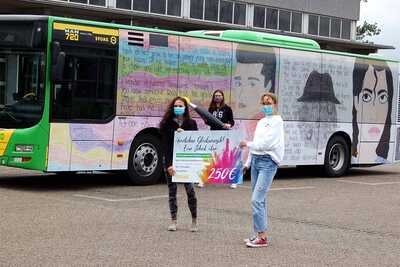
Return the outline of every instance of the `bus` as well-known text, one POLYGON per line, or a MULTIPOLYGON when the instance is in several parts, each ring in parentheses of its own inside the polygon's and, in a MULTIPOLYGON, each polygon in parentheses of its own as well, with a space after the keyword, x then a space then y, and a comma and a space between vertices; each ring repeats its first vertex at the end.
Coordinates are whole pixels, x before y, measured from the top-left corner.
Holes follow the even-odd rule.
MULTIPOLYGON (((322 50, 314 40, 241 30, 179 32, 50 16, 0 15, 0 165, 55 173, 89 171, 126 171, 134 184, 154 184, 163 175, 161 145, 158 125, 169 101, 176 95, 186 96, 198 105, 207 106, 213 91, 219 89, 224 92, 227 102, 232 107, 236 123, 234 129, 241 131, 250 139, 260 114, 259 106, 260 94, 273 91, 279 98, 278 109, 284 120, 285 130, 285 156, 283 165, 321 165, 328 176, 341 176, 352 166, 372 165, 390 163, 400 160, 400 105, 398 87, 399 62, 378 57, 322 50)), ((200 129, 208 129, 203 121, 197 116, 200 129)))

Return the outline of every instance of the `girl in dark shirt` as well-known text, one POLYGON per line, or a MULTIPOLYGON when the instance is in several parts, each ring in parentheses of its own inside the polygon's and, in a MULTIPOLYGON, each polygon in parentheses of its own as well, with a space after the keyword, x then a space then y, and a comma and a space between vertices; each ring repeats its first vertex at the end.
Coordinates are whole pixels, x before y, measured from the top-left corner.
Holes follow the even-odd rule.
POLYGON ((210 130, 216 130, 229 129, 234 126, 233 112, 232 111, 231 107, 224 103, 224 95, 223 91, 219 90, 215 90, 212 96, 212 99, 210 103, 208 111, 215 117, 221 121, 225 125, 222 129, 217 126, 213 125, 210 125, 206 120, 206 124, 210 126, 210 130))
MULTIPOLYGON (((164 157, 164 167, 169 193, 169 205, 172 223, 168 228, 169 231, 176 231, 177 227, 177 183, 172 182, 172 176, 176 173, 172 165, 173 157, 174 133, 186 130, 198 130, 196 121, 190 118, 188 105, 185 99, 181 97, 175 97, 169 105, 167 110, 163 117, 162 121, 160 123, 160 131, 162 138, 164 157)), ((197 201, 194 189, 192 183, 184 183, 188 199, 188 204, 192 217, 192 225, 190 229, 193 232, 197 231, 197 201)))

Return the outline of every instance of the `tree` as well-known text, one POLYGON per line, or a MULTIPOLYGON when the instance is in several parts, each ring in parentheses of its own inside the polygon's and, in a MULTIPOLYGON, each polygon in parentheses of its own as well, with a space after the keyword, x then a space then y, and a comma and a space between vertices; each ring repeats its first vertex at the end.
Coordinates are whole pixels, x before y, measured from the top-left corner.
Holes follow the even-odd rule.
MULTIPOLYGON (((356 39, 361 40, 362 40, 367 36, 372 36, 379 35, 381 31, 380 27, 379 29, 377 23, 368 23, 367 21, 363 21, 365 22, 361 25, 358 25, 356 29, 356 39)), ((359 0, 362 2, 366 3, 369 1, 367 0, 359 0)))
POLYGON ((361 25, 358 25, 356 29, 356 37, 358 40, 362 40, 367 36, 372 36, 379 35, 381 31, 380 27, 379 29, 377 23, 368 23, 367 21, 363 21, 365 22, 361 25))

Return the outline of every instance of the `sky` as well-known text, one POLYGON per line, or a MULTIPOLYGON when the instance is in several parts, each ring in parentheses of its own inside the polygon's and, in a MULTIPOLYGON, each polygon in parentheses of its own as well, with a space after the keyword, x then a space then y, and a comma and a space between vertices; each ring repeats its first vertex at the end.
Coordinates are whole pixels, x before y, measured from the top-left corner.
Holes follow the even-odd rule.
POLYGON ((360 18, 358 24, 362 23, 366 20, 367 22, 372 23, 377 22, 378 26, 381 30, 381 33, 377 36, 364 38, 377 44, 390 45, 396 47, 396 50, 379 50, 378 54, 383 56, 400 60, 400 0, 368 0, 368 3, 361 2, 360 7, 360 18))

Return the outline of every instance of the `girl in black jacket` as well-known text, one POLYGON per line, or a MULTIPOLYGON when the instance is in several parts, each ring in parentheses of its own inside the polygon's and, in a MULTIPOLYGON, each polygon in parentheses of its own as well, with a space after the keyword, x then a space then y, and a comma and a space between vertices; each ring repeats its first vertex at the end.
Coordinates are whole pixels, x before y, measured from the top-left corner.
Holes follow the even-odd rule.
MULTIPOLYGON (((169 231, 176 231, 177 227, 177 184, 172 181, 172 176, 176 173, 172 165, 173 159, 173 153, 174 135, 175 131, 192 130, 198 130, 196 121, 190 118, 190 117, 187 101, 183 98, 178 96, 173 99, 168 108, 160 124, 160 131, 162 138, 164 157, 164 170, 169 191, 169 205, 172 223, 168 228, 169 231)), ((192 218, 192 225, 190 229, 193 232, 197 231, 197 201, 194 189, 192 183, 184 183, 188 199, 188 203, 192 218)))

